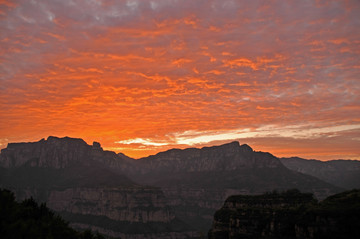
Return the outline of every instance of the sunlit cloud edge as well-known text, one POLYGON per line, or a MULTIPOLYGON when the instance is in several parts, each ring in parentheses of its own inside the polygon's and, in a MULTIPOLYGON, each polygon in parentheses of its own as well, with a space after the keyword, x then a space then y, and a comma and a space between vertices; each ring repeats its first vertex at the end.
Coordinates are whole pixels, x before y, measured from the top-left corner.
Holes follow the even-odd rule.
POLYGON ((256 129, 242 129, 218 131, 193 131, 193 130, 175 133, 171 135, 171 141, 162 140, 160 141, 147 138, 146 139, 138 138, 117 141, 114 143, 127 145, 136 144, 158 147, 170 145, 187 145, 191 146, 193 145, 204 144, 215 141, 235 140, 242 138, 252 138, 275 137, 279 137, 299 139, 312 139, 324 136, 325 135, 329 137, 335 136, 341 132, 360 129, 360 124, 356 124, 354 125, 345 125, 322 127, 312 127, 309 125, 302 125, 284 126, 268 125, 260 127, 256 129))

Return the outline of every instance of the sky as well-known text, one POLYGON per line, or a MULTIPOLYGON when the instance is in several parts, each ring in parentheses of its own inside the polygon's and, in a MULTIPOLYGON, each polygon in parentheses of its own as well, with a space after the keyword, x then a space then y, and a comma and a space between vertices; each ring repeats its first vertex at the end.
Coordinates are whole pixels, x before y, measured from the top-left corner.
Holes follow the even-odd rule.
POLYGON ((0 0, 0 148, 5 148, 9 142, 37 141, 50 136, 82 138, 90 144, 94 141, 100 142, 103 148, 138 158, 169 149, 218 145, 233 141, 250 145, 254 150, 270 152, 279 157, 297 156, 322 160, 339 159, 360 159, 360 1, 356 0, 251 1, 219 0, 129 0, 125 1, 105 0, 0 0))

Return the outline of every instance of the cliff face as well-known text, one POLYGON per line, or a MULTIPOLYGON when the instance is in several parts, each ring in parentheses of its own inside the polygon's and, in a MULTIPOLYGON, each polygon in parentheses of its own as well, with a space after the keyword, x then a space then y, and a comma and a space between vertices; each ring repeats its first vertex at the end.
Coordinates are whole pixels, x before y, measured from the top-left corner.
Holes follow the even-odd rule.
POLYGON ((46 202, 48 207, 58 212, 64 219, 69 220, 71 225, 75 228, 91 228, 110 236, 125 238, 168 238, 174 234, 179 238, 192 238, 198 235, 191 231, 188 226, 176 218, 173 210, 168 204, 167 200, 159 189, 154 188, 136 187, 125 188, 123 187, 78 188, 55 189, 21 188, 12 188, 18 200, 22 200, 26 198, 33 197, 36 201, 46 202))
POLYGON ((48 198, 48 206, 57 211, 64 211, 74 214, 78 214, 98 216, 104 216, 112 220, 119 221, 141 223, 156 222, 167 223, 176 218, 168 205, 164 196, 159 189, 151 188, 70 188, 62 191, 51 191, 48 198))
POLYGON ((102 150, 98 142, 88 146, 82 139, 61 138, 49 137, 48 139, 33 143, 23 143, 11 144, 1 151, 0 162, 2 166, 0 180, 0 186, 8 188, 14 191, 18 200, 33 197, 38 201, 47 203, 50 208, 58 212, 76 228, 92 228, 111 236, 125 238, 174 238, 188 238, 196 236, 185 223, 177 219, 162 191, 156 187, 143 186, 134 182, 123 174, 114 171, 113 168, 125 168, 132 163, 126 162, 126 158, 119 158, 115 153, 102 150))
POLYGON ((1 150, 0 159, 0 166, 7 168, 19 167, 24 165, 34 167, 51 168, 55 168, 57 169, 69 167, 80 163, 84 165, 91 164, 91 161, 97 161, 102 163, 108 167, 117 167, 121 164, 122 167, 126 168, 130 161, 124 158, 119 157, 116 153, 109 151, 104 151, 98 142, 94 142, 93 145, 88 145, 83 139, 69 138, 70 137, 61 138, 50 136, 47 140, 43 139, 37 142, 29 143, 9 143, 7 148, 1 150))
POLYGON ((358 228, 360 225, 360 206, 359 202, 360 196, 360 191, 356 190, 347 192, 330 197, 318 204, 311 194, 303 194, 295 190, 291 190, 280 194, 276 193, 254 196, 231 196, 225 202, 222 208, 215 213, 214 218, 213 225, 209 233, 209 239, 234 238, 341 238, 357 238, 360 234, 358 228))
POLYGON ((59 212, 66 219, 71 220, 71 225, 77 228, 90 228, 114 237, 129 238, 192 238, 198 235, 194 232, 190 231, 188 227, 176 218, 174 213, 163 194, 159 189, 153 188, 78 188, 61 191, 52 191, 49 196, 49 207, 59 212))
POLYGON ((313 176, 318 178, 324 181, 347 189, 360 188, 360 161, 354 160, 334 160, 325 162, 317 160, 308 160, 296 157, 290 158, 280 158, 280 161, 288 168, 295 171, 313 176))
POLYGON ((161 187, 178 217, 205 232, 210 227, 213 214, 223 203, 228 196, 235 194, 259 194, 276 189, 281 190, 292 188, 298 188, 303 191, 313 192, 321 198, 336 192, 337 188, 313 177, 294 172, 286 168, 278 159, 269 153, 255 152, 247 145, 241 145, 236 141, 225 145, 196 149, 192 148, 183 150, 175 149, 137 160, 134 164, 132 169, 126 172, 129 177, 140 183, 161 187))
POLYGON ((7 148, 3 149, 1 152, 1 165, 6 168, 13 167, 18 167, 27 164, 31 166, 57 168, 63 168, 72 163, 81 161, 85 158, 88 159, 89 157, 91 146, 87 145, 82 139, 67 138, 64 140, 54 137, 50 137, 46 140, 43 139, 38 142, 30 143, 9 143, 7 148))

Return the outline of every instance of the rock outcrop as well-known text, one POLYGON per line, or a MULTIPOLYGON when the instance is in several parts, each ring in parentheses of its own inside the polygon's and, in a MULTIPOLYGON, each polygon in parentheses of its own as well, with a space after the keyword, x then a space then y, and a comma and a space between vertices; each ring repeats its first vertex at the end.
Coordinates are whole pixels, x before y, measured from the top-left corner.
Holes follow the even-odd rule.
POLYGON ((295 190, 291 190, 283 193, 268 193, 263 195, 251 196, 240 195, 229 197, 225 202, 222 208, 215 213, 214 218, 213 225, 209 233, 209 239, 236 238, 302 238, 306 239, 319 238, 359 238, 360 232, 358 229, 360 225, 360 190, 355 190, 346 192, 330 197, 319 203, 315 200, 311 194, 305 194, 295 190))
POLYGON ((188 226, 176 218, 174 213, 163 194, 159 189, 152 188, 76 188, 62 191, 52 191, 49 196, 49 207, 57 211, 66 219, 68 219, 75 228, 89 228, 106 234, 113 237, 130 238, 172 238, 174 234, 179 238, 192 238, 197 236, 196 232, 191 232, 188 226))
POLYGON ((286 167, 290 169, 301 173, 310 175, 318 178, 324 181, 343 188, 349 189, 360 188, 360 161, 356 160, 333 160, 329 161, 309 160, 296 157, 290 158, 280 158, 280 160, 286 167))
POLYGON ((99 142, 93 142, 93 145, 88 145, 85 141, 81 139, 65 137, 66 138, 61 138, 50 136, 47 140, 43 139, 37 142, 25 143, 9 143, 7 147, 1 150, 0 159, 0 166, 7 168, 11 168, 25 166, 59 169, 73 166, 75 164, 85 164, 92 163, 92 161, 97 161, 108 167, 118 167, 120 166, 126 168, 129 163, 130 165, 132 160, 128 160, 125 158, 119 157, 115 152, 103 150, 99 142))

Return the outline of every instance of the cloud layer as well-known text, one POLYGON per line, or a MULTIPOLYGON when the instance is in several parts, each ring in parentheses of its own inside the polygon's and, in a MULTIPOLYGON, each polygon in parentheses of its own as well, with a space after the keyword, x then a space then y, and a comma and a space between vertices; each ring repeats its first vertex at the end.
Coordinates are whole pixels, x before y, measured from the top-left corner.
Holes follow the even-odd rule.
POLYGON ((76 1, 68 0, 50 1, 0 1, 0 148, 6 147, 6 142, 35 140, 49 135, 81 137, 88 141, 96 140, 102 142, 104 147, 138 157, 175 147, 201 146, 241 139, 242 144, 251 142, 257 150, 268 150, 280 156, 291 155, 329 159, 333 157, 360 158, 359 142, 360 138, 360 38, 360 1, 240 1, 208 0, 188 1, 166 0, 142 1, 138 0, 116 1, 108 0, 76 1))

